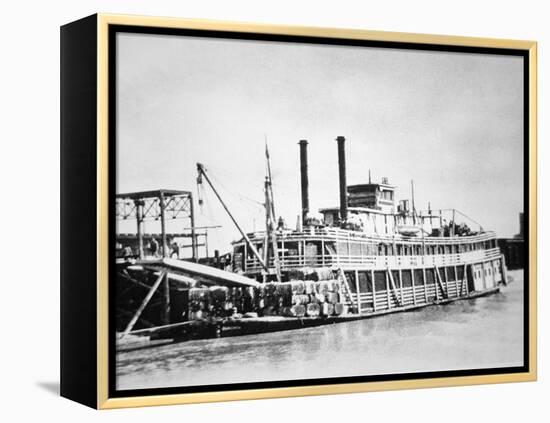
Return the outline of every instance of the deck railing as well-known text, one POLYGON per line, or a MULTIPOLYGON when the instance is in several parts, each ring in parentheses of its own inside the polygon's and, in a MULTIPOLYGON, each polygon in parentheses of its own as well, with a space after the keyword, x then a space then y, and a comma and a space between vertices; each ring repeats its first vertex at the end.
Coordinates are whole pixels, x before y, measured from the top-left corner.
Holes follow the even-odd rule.
MULTIPOLYGON (((418 244, 422 242, 431 245, 451 244, 458 245, 485 241, 495 239, 495 233, 490 231, 474 235, 468 236, 439 237, 429 236, 422 237, 420 236, 408 237, 400 235, 388 236, 390 235, 377 235, 367 234, 362 232, 329 227, 309 227, 302 231, 279 231, 275 233, 278 241, 288 242, 306 239, 310 241, 364 241, 376 243, 403 243, 418 244)), ((262 242, 265 238, 265 232, 256 232, 248 235, 252 242, 262 242)))
MULTIPOLYGON (((332 255, 325 254, 308 256, 304 255, 290 256, 279 255, 279 263, 282 270, 287 270, 304 267, 328 267, 335 266, 345 268, 356 268, 358 267, 371 269, 404 269, 422 267, 444 266, 459 265, 473 262, 499 258, 501 253, 498 248, 492 248, 490 249, 473 251, 461 253, 404 256, 392 255, 377 256, 369 255, 344 255, 340 254, 332 255)), ((263 269, 257 259, 251 258, 246 260, 246 272, 258 272, 263 269)), ((272 257, 267 265, 273 269, 275 265, 272 257)))

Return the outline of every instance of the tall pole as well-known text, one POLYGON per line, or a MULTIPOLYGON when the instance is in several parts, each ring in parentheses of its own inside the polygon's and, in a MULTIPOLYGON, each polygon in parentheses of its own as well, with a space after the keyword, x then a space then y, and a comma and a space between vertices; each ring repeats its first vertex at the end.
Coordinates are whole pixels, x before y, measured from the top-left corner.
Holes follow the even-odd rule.
POLYGON ((264 202, 265 214, 265 230, 264 245, 263 258, 265 263, 269 266, 269 259, 270 227, 270 212, 268 184, 268 178, 266 177, 264 184, 264 194, 265 194, 264 198, 265 204, 264 202))
POLYGON ((190 210, 190 220, 191 228, 192 250, 192 260, 196 262, 198 261, 197 240, 195 229, 194 208, 193 198, 192 194, 189 194, 190 210))
POLYGON ((411 197, 413 216, 413 224, 416 224, 416 210, 415 206, 414 187, 414 182, 415 181, 411 180, 411 197))
POLYGON ((265 271, 268 271, 268 268, 259 253, 246 234, 241 228, 216 190, 214 187, 205 171, 204 167, 201 163, 197 163, 197 169, 200 175, 204 177, 208 183, 212 190, 231 219, 240 233, 243 237, 254 255, 258 260, 260 264, 265 271))
POLYGON ((454 236, 455 234, 455 210, 453 207, 452 212, 452 219, 451 232, 451 236, 454 236))
POLYGON ((338 146, 339 179, 340 199, 340 216, 341 224, 347 220, 347 192, 346 171, 345 148, 345 137, 339 135, 336 139, 338 146))
MULTIPOLYGON (((170 324, 170 290, 168 274, 166 272, 164 276, 163 287, 163 307, 162 320, 165 325, 170 324)), ((166 206, 164 192, 160 190, 160 203, 161 225, 162 247, 162 257, 168 257, 167 245, 166 230, 166 221, 165 210, 166 206)))
POLYGON ((140 260, 144 258, 143 237, 143 200, 139 199, 134 200, 136 211, 137 234, 138 242, 138 256, 140 260))
POLYGON ((269 181, 269 187, 271 198, 271 204, 270 202, 271 211, 273 215, 273 219, 275 219, 275 215, 276 216, 274 203, 273 194, 272 175, 271 170, 269 153, 267 143, 267 136, 265 139, 265 149, 267 165, 267 170, 269 181))
POLYGON ((171 309, 170 300, 170 290, 168 273, 164 271, 164 277, 163 286, 164 284, 163 301, 164 305, 162 317, 163 324, 166 325, 170 324, 170 307, 171 309))
MULTIPOLYGON (((271 205, 273 201, 270 188, 271 183, 270 179, 266 178, 265 186, 266 194, 266 222, 267 226, 266 231, 267 239, 268 237, 272 244, 273 261, 276 272, 278 282, 282 282, 281 274, 281 270, 278 253, 278 248, 276 235, 274 231, 275 217, 273 214, 273 209, 271 205)), ((266 244, 266 263, 268 263, 269 255, 268 247, 266 244)))
POLYGON ((167 253, 167 244, 166 233, 165 210, 165 206, 166 208, 164 194, 161 190, 159 200, 160 198, 160 205, 161 225, 162 247, 162 257, 166 258, 168 256, 167 253))

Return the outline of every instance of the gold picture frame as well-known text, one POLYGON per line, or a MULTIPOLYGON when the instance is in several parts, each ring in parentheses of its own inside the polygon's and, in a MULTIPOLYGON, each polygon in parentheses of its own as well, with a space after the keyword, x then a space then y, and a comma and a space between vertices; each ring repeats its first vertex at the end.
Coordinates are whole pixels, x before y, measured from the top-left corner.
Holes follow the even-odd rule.
MULTIPOLYGON (((92 36, 82 35, 91 39, 95 28, 95 69, 96 83, 95 152, 96 156, 94 200, 96 206, 93 225, 96 241, 93 253, 95 273, 94 299, 95 311, 89 318, 96 321, 94 337, 96 352, 88 358, 95 371, 95 381, 84 381, 85 387, 73 383, 71 373, 75 371, 76 364, 63 365, 63 356, 67 358, 76 351, 62 349, 62 395, 99 409, 254 399, 424 388, 515 382, 536 381, 537 374, 537 188, 537 42, 527 41, 361 30, 227 22, 190 19, 99 14, 89 19, 88 23, 92 36), (109 102, 109 29, 113 26, 134 26, 152 29, 161 28, 201 30, 351 40, 361 40, 429 45, 521 50, 525 52, 528 62, 528 152, 529 186, 528 201, 528 247, 529 297, 528 370, 516 373, 427 378, 362 382, 222 391, 117 397, 109 396, 109 259, 109 206, 110 202, 109 165, 109 102)), ((65 329, 66 345, 79 342, 80 337, 90 337, 71 329, 65 329)), ((79 37, 76 22, 65 26, 66 36, 75 39, 79 37)), ((72 319, 70 308, 64 308, 62 301, 62 329, 70 326, 63 319, 72 319)), ((67 124, 71 117, 62 113, 62 125, 67 124)), ((73 49, 90 47, 76 42, 73 49)), ((72 301, 71 293, 67 293, 67 301, 72 301)), ((68 241, 62 248, 71 249, 68 241)), ((71 50, 67 50, 68 64, 71 50)), ((70 78, 68 70, 64 77, 70 78)), ((68 151, 66 161, 70 160, 68 151)))

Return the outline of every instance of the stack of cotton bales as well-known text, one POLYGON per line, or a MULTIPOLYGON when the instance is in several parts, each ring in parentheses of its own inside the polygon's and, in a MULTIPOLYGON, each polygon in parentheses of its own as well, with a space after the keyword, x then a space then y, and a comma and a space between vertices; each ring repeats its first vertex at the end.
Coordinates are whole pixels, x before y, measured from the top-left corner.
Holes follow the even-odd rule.
POLYGON ((189 290, 189 320, 201 320, 217 318, 238 318, 252 314, 258 313, 264 316, 311 317, 342 315, 347 313, 347 308, 340 281, 335 279, 335 275, 331 269, 310 269, 306 268, 292 271, 287 275, 291 280, 287 282, 270 282, 262 284, 257 288, 230 288, 222 286, 214 286, 207 288, 193 288, 189 290))
POLYGON ((193 288, 189 290, 189 320, 196 320, 207 319, 210 315, 209 311, 210 305, 210 292, 208 288, 193 288))
POLYGON ((334 279, 334 273, 332 269, 328 268, 307 268, 296 269, 292 269, 286 272, 289 280, 316 281, 326 280, 330 280, 334 279))
POLYGON ((222 286, 214 286, 207 288, 193 288, 189 290, 189 320, 202 320, 210 318, 238 317, 244 313, 253 311, 257 309, 256 298, 256 292, 251 288, 230 288, 222 286))
POLYGON ((312 317, 337 315, 341 315, 347 312, 341 290, 341 283, 333 279, 316 281, 310 280, 295 280, 287 282, 277 283, 274 282, 265 284, 260 289, 262 292, 262 300, 259 305, 263 315, 279 315, 289 317, 312 317))
POLYGON ((279 307, 279 297, 277 294, 277 284, 273 283, 267 283, 260 286, 257 290, 259 300, 258 305, 258 309, 262 311, 263 315, 276 315, 279 307))

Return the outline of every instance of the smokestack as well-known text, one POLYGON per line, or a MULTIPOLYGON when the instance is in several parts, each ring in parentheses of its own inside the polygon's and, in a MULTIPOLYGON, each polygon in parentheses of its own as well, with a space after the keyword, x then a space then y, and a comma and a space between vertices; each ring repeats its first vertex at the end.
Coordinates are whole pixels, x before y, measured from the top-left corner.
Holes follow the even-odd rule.
POLYGON ((339 174, 340 196, 340 216, 341 222, 347 221, 347 190, 346 173, 345 150, 345 137, 341 136, 337 136, 336 140, 338 144, 338 152, 339 174))
POLYGON ((305 222, 307 216, 309 212, 309 191, 308 172, 308 168, 307 147, 308 143, 307 140, 299 140, 300 150, 300 161, 301 183, 301 190, 302 212, 302 222, 304 226, 305 222))

